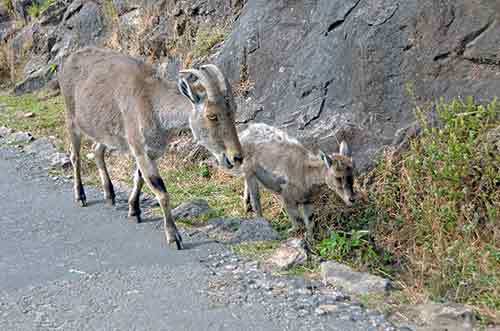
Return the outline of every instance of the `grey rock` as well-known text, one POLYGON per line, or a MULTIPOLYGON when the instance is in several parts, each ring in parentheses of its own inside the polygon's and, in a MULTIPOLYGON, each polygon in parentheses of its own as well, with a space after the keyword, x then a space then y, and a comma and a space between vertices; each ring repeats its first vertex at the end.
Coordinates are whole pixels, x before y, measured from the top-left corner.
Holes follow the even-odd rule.
POLYGON ((331 261, 321 263, 321 274, 324 283, 343 288, 349 292, 360 295, 376 293, 382 293, 387 292, 390 288, 390 280, 366 273, 358 272, 346 265, 331 261))
POLYGON ((28 154, 35 155, 40 158, 44 159, 48 161, 51 167, 56 168, 63 168, 68 167, 71 163, 68 154, 58 152, 55 146, 46 138, 39 138, 32 143, 24 147, 24 151, 28 154))
POLYGON ((207 201, 202 199, 197 199, 189 202, 183 203, 177 207, 172 210, 172 215, 174 219, 182 218, 184 219, 193 218, 209 213, 211 210, 207 201))
POLYGON ((44 158, 48 158, 52 155, 57 152, 57 151, 54 145, 46 138, 39 138, 32 143, 24 147, 25 152, 29 154, 36 154, 44 158))
POLYGON ((72 164, 68 155, 64 153, 57 152, 57 153, 52 154, 50 157, 50 163, 51 167, 58 168, 64 168, 68 167, 72 164))
POLYGON ((294 266, 301 265, 305 263, 307 259, 307 255, 305 241, 302 239, 293 238, 288 240, 281 244, 281 246, 276 249, 268 260, 268 264, 269 263, 279 268, 279 269, 286 270, 294 266))
POLYGON ((387 0, 361 1, 357 0, 275 1, 258 0, 247 3, 216 59, 231 82, 238 82, 244 67, 248 77, 255 85, 248 95, 253 101, 239 103, 238 116, 242 130, 248 121, 263 122, 283 128, 311 148, 320 148, 329 152, 335 151, 339 140, 346 139, 353 148, 353 154, 360 168, 369 166, 382 146, 392 144, 399 129, 410 126, 415 120, 413 113, 414 101, 407 93, 408 86, 419 100, 432 101, 442 96, 448 100, 453 97, 473 95, 478 101, 486 101, 497 95, 500 88, 499 63, 500 24, 496 18, 500 9, 500 2, 488 0, 459 0, 455 1, 411 0, 407 1, 387 0))
POLYGON ((420 313, 420 317, 423 322, 432 329, 438 330, 442 329, 446 330, 463 331, 468 331, 473 329, 475 322, 475 315, 472 309, 462 305, 449 303, 445 304, 431 303, 418 305, 412 309, 420 313))
POLYGON ((31 133, 27 132, 14 132, 7 136, 7 142, 10 143, 28 143, 34 140, 34 138, 31 133))
POLYGON ((48 6, 44 11, 40 13, 40 17, 39 22, 42 25, 54 25, 60 23, 66 10, 67 6, 65 1, 55 1, 48 6))
POLYGON ((200 229, 205 232, 210 236, 222 241, 233 243, 237 243, 251 241, 259 241, 274 240, 278 239, 278 235, 275 230, 271 226, 269 221, 263 218, 248 219, 230 218, 216 218, 208 221, 208 225, 200 229))
POLYGON ((17 84, 14 88, 14 95, 20 95, 33 92, 41 89, 49 83, 54 77, 54 73, 50 66, 46 66, 36 71, 29 75, 23 80, 17 84))
POLYGON ((13 130, 10 128, 3 126, 1 127, 0 128, 0 137, 6 137, 10 135, 11 133, 12 135, 13 130))

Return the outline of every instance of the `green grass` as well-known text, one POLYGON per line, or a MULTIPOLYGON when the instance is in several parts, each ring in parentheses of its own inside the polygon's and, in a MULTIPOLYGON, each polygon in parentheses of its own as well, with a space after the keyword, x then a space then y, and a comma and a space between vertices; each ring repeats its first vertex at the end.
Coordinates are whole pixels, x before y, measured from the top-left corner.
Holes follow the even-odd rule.
POLYGON ((3 106, 3 110, 0 113, 0 126, 6 126, 19 131, 29 131, 35 136, 54 136, 62 143, 65 139, 64 103, 61 97, 52 98, 44 101, 39 101, 35 95, 28 95, 21 97, 17 97, 5 95, 0 95, 0 102, 3 106), (27 118, 23 116, 27 113, 33 113, 35 116, 27 118))
POLYGON ((216 45, 224 41, 225 37, 225 33, 222 29, 218 28, 211 29, 199 29, 196 36, 194 46, 192 52, 195 58, 200 58, 205 56, 209 54, 212 48, 216 45))
POLYGON ((40 4, 39 4, 35 2, 30 6, 28 7, 27 11, 29 16, 33 17, 31 18, 36 18, 40 16, 51 4, 55 2, 55 0, 44 0, 44 2, 40 4))
POLYGON ((500 220, 500 155, 494 144, 499 140, 489 140, 487 135, 500 128, 500 108, 496 100, 487 105, 478 105, 470 98, 464 101, 456 100, 449 103, 440 102, 435 106, 439 124, 436 128, 427 125, 428 114, 421 109, 416 110, 422 129, 421 137, 411 141, 410 150, 398 155, 389 149, 368 177, 374 183, 363 188, 365 199, 346 211, 340 211, 338 207, 328 207, 323 218, 324 238, 316 248, 324 257, 345 261, 361 269, 388 274, 411 292, 419 293, 436 301, 451 301, 472 305, 487 319, 500 321, 500 220), (370 232, 359 235, 363 229, 370 232), (368 259, 359 259, 367 253, 368 259))
POLYGON ((279 245, 279 241, 259 241, 255 242, 242 243, 237 244, 232 247, 233 251, 240 255, 245 256, 253 260, 264 261, 270 257, 272 253, 279 245))

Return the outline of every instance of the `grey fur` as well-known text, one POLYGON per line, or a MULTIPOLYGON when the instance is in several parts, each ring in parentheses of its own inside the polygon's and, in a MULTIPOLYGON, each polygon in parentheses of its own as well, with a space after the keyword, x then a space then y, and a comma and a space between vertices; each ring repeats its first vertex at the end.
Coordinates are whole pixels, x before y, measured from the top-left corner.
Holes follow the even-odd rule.
MULTIPOLYGON (((352 186, 353 166, 352 157, 335 153, 329 156, 322 152, 317 157, 296 140, 290 137, 283 131, 264 124, 258 124, 252 124, 240 134, 240 140, 245 156, 242 171, 245 178, 245 184, 244 201, 246 210, 254 210, 258 216, 262 216, 262 208, 260 203, 259 184, 271 191, 281 196, 292 225, 291 231, 296 231, 302 218, 304 221, 308 237, 313 235, 314 224, 311 217, 312 211, 312 198, 322 184, 326 184, 339 195, 347 205, 351 204, 355 197, 352 186)), ((341 151, 350 154, 348 145, 344 140, 341 144, 341 151)))
POLYGON ((80 173, 80 149, 81 135, 85 134, 96 142, 96 161, 103 185, 105 197, 110 204, 114 204, 114 194, 104 160, 104 152, 106 148, 115 149, 132 154, 138 166, 134 177, 134 188, 129 200, 129 216, 140 220, 139 198, 143 182, 147 184, 157 197, 164 215, 165 234, 168 242, 176 242, 178 249, 182 248, 182 240, 171 215, 168 192, 162 187, 163 182, 158 171, 156 160, 163 155, 170 137, 178 132, 179 128, 190 126, 199 143, 208 148, 217 158, 222 165, 230 168, 239 166, 242 160, 241 149, 234 124, 234 103, 230 88, 221 85, 220 78, 224 76, 215 65, 204 66, 197 70, 188 70, 180 73, 179 84, 166 82, 156 78, 151 66, 137 59, 109 50, 90 47, 75 52, 65 61, 58 78, 65 101, 67 126, 72 147, 71 160, 74 168, 75 198, 83 206, 87 205, 80 173), (217 117, 217 121, 209 120, 208 116, 217 117))

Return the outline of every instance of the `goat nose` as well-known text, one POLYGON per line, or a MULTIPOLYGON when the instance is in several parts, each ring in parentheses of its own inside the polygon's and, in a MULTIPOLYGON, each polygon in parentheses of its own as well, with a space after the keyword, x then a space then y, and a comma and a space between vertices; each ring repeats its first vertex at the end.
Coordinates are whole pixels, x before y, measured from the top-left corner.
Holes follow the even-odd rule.
POLYGON ((234 156, 234 161, 238 163, 242 163, 243 162, 243 158, 241 154, 238 154, 234 156))

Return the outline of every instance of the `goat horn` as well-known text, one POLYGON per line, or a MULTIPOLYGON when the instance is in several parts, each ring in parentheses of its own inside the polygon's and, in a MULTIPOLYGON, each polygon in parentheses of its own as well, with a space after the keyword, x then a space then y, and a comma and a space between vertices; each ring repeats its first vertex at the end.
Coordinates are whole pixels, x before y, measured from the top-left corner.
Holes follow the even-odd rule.
POLYGON ((227 96, 230 89, 230 85, 227 79, 221 71, 216 65, 212 64, 208 64, 200 67, 200 68, 205 70, 212 74, 217 81, 218 86, 222 95, 227 96))
POLYGON ((180 70, 179 73, 181 74, 185 74, 190 73, 196 76, 200 81, 202 85, 205 89, 207 94, 208 99, 212 101, 216 100, 216 92, 210 79, 206 73, 201 70, 191 69, 186 69, 184 70, 180 70))

